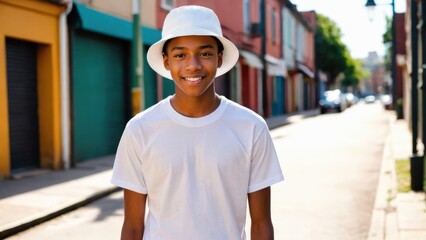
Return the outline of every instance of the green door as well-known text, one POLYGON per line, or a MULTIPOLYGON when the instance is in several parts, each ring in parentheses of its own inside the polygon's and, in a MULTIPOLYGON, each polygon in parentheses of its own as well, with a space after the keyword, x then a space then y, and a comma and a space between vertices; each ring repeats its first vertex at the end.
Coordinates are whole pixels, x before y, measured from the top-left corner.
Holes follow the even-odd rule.
POLYGON ((83 31, 76 31, 73 39, 72 72, 72 80, 73 154, 73 160, 79 162, 93 158, 114 154, 129 115, 129 77, 127 73, 129 68, 128 61, 129 58, 128 43, 126 42, 96 34, 83 31))

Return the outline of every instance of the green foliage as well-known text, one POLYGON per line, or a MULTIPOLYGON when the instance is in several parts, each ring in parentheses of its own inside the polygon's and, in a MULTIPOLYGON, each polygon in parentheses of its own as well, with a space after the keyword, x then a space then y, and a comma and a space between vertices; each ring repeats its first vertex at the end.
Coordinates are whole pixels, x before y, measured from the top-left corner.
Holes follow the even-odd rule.
MULTIPOLYGON (((397 188, 398 192, 409 192, 411 189, 411 183, 410 164, 410 160, 408 159, 402 159, 400 160, 396 160, 395 163, 395 169, 397 177, 397 188)), ((423 183, 424 188, 426 191, 426 175, 425 175, 423 183)), ((426 165, 425 167, 425 173, 426 171, 426 165)))
POLYGON ((343 88, 353 86, 357 86, 359 82, 366 74, 362 69, 360 61, 353 59, 346 45, 341 40, 342 34, 340 28, 332 20, 325 16, 317 13, 317 31, 315 36, 316 62, 316 66, 323 71, 329 76, 331 82, 334 82, 338 75, 343 74, 343 78, 341 84, 343 88))
POLYGON ((395 161, 395 167, 397 178, 397 186, 398 192, 409 192, 411 188, 410 169, 410 163, 408 159, 402 159, 404 160, 399 160, 395 161))
POLYGON ((324 15, 318 14, 317 17, 317 32, 315 38, 316 60, 316 66, 328 74, 332 81, 341 73, 345 70, 346 66, 346 61, 345 56, 347 51, 346 46, 342 43, 341 38, 341 31, 334 22, 324 15))
POLYGON ((389 45, 392 41, 392 17, 390 17, 386 16, 386 30, 384 34, 383 35, 383 43, 385 44, 389 43, 389 45))
POLYGON ((391 69, 392 53, 392 41, 393 37, 392 26, 392 17, 390 17, 386 16, 386 30, 383 35, 383 42, 385 45, 386 46, 384 60, 385 67, 388 71, 389 70, 391 69))
POLYGON ((352 86, 357 86, 359 83, 360 79, 363 79, 367 77, 368 73, 362 69, 362 64, 360 60, 357 60, 352 58, 348 58, 347 61, 347 66, 344 72, 344 77, 341 83, 343 88, 346 88, 352 86))

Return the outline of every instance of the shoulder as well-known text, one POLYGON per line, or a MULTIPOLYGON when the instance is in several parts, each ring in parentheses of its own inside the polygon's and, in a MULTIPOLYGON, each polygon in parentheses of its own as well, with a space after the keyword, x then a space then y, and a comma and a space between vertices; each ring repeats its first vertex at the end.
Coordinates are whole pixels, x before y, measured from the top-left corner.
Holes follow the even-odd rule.
POLYGON ((232 118, 236 120, 237 121, 241 121, 241 123, 248 123, 252 124, 257 125, 260 127, 266 127, 267 129, 267 125, 265 119, 261 116, 252 110, 233 101, 225 98, 226 97, 221 97, 225 99, 227 106, 225 115, 230 118, 232 118))
POLYGON ((152 106, 137 114, 128 121, 126 127, 131 129, 147 127, 152 127, 152 125, 157 123, 165 119, 165 115, 164 106, 167 103, 168 99, 168 98, 164 99, 152 106))
POLYGON ((252 110, 222 96, 222 97, 226 103, 226 109, 224 114, 224 118, 230 120, 228 121, 236 122, 250 129, 250 128, 259 130, 264 131, 269 131, 268 126, 264 118, 252 110))

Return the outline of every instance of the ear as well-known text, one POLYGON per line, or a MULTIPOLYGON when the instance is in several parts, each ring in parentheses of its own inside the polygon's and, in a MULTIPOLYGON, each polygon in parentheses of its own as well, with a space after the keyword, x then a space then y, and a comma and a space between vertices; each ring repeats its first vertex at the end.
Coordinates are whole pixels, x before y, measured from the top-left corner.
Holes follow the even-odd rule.
POLYGON ((220 68, 222 64, 223 60, 223 52, 219 52, 221 53, 218 53, 218 63, 217 67, 220 68))
POLYGON ((170 70, 169 67, 169 62, 168 55, 164 54, 162 54, 163 58, 163 64, 166 70, 170 70))

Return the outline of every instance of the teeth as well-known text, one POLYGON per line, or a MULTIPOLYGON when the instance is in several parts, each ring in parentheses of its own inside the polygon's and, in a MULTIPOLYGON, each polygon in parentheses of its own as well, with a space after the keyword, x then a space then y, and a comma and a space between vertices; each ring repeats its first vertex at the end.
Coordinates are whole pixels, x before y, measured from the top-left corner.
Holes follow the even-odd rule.
POLYGON ((202 79, 200 78, 202 77, 198 77, 196 78, 185 78, 185 80, 194 82, 202 79))

